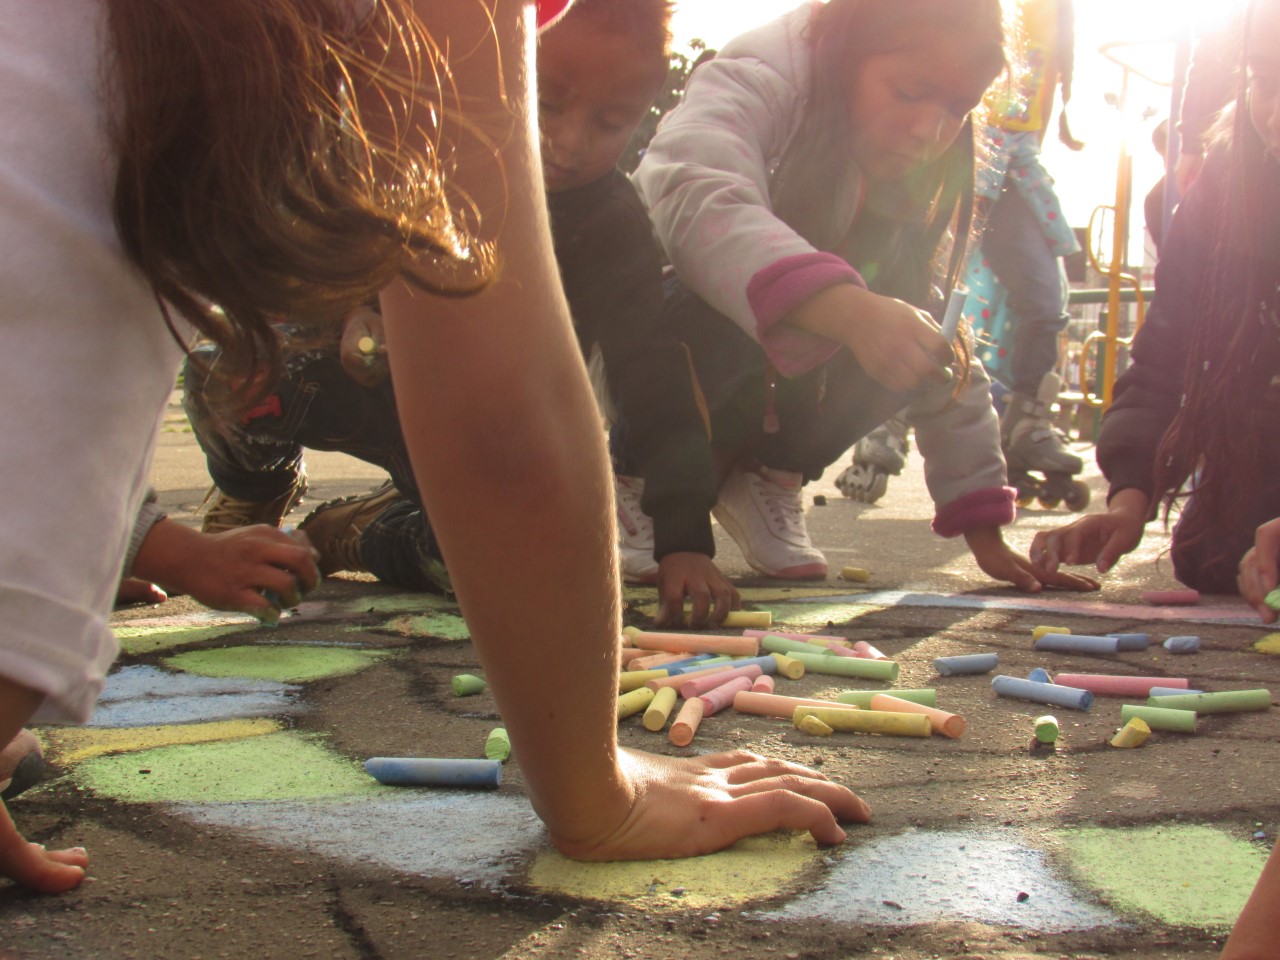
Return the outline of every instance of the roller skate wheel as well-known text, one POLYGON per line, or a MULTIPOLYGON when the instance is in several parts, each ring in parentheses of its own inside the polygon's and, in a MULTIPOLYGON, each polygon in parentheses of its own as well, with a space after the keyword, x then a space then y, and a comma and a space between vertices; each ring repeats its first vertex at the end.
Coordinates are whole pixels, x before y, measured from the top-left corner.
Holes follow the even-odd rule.
POLYGON ((1036 498, 1039 504, 1046 509, 1054 509, 1062 502, 1060 498, 1050 495, 1042 495, 1036 498))
POLYGON ((1072 482, 1064 497, 1064 501, 1068 509, 1074 512, 1080 512, 1086 509, 1091 499, 1091 491, 1089 487, 1084 481, 1077 480, 1072 482))

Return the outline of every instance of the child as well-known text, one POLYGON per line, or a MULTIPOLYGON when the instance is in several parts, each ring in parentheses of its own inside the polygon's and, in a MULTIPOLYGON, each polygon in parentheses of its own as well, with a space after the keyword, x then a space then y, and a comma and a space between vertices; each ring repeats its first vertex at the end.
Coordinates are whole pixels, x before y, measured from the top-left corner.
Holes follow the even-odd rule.
MULTIPOLYGON (((1156 296, 1133 346, 1130 366, 1116 382, 1115 401, 1104 417, 1097 448, 1098 462, 1110 484, 1107 513, 1085 516, 1069 525, 1036 535, 1031 554, 1046 573, 1064 564, 1094 563, 1104 573, 1141 542, 1145 525, 1164 503, 1167 516, 1181 502, 1171 553, 1175 576, 1186 585, 1209 593, 1234 593, 1245 588, 1237 580, 1239 564, 1265 524, 1280 516, 1280 457, 1270 434, 1280 407, 1276 376, 1280 373, 1280 335, 1276 316, 1280 271, 1280 112, 1280 17, 1276 0, 1256 0, 1234 123, 1227 141, 1212 148, 1200 175, 1172 218, 1156 273, 1156 296)), ((1275 584, 1271 565, 1263 581, 1244 592, 1255 604, 1275 584)))
MULTIPOLYGON (((691 77, 683 103, 663 122, 634 178, 683 287, 669 305, 673 327, 688 345, 711 413, 713 448, 721 478, 715 514, 756 570, 771 576, 806 580, 826 576, 826 560, 807 538, 800 491, 858 439, 908 403, 938 513, 933 528, 944 536, 964 535, 981 569, 1030 592, 1042 589, 1027 560, 1005 545, 999 526, 1014 519, 1013 491, 1008 488, 986 375, 971 361, 957 391, 949 386, 952 350, 925 309, 941 307, 934 283, 953 281, 962 245, 953 250, 945 279, 934 269, 951 229, 964 236, 972 200, 973 140, 970 112, 1003 67, 1001 10, 997 0, 835 0, 809 4, 732 42, 691 77)), ((1053 576, 1042 583, 1091 590, 1091 580, 1053 576)))
MULTIPOLYGON (((718 621, 741 604, 736 590, 713 564, 714 544, 707 515, 715 499, 705 441, 706 435, 686 352, 678 340, 655 333, 662 313, 661 259, 644 208, 617 162, 659 90, 668 68, 670 3, 665 0, 581 0, 566 17, 541 35, 537 54, 543 169, 557 263, 584 358, 598 353, 606 380, 607 404, 623 424, 633 455, 626 469, 647 481, 621 480, 617 492, 624 569, 635 579, 654 581, 659 560, 667 557, 659 622, 682 617, 684 596, 693 598, 692 622, 718 621), (630 533, 640 522, 652 534, 639 551, 630 550, 630 533), (641 514, 641 488, 654 524, 641 514)), ((205 520, 205 531, 256 522, 277 523, 305 487, 302 447, 342 451, 387 468, 394 485, 321 505, 300 524, 322 555, 321 572, 369 571, 385 582, 412 589, 449 590, 448 572, 416 493, 385 368, 375 352, 367 365, 356 348, 361 334, 377 345, 385 340, 377 313, 362 309, 345 321, 338 356, 323 350, 294 352, 286 360, 286 377, 272 395, 238 422, 218 422, 210 408, 201 371, 188 367, 185 404, 219 494, 205 520)))
MULTIPOLYGON (((0 0, 9 31, 0 36, 0 77, 4 85, 0 236, 16 255, 2 261, 7 321, 0 326, 3 404, 3 458, 0 476, 6 535, 0 564, 0 743, 10 743, 27 720, 78 721, 87 717, 115 650, 107 619, 132 521, 141 502, 157 423, 181 360, 174 309, 223 345, 223 358, 249 371, 277 365, 269 323, 275 314, 340 317, 378 290, 409 448, 480 656, 524 766, 530 798, 558 848, 579 858, 662 857, 709 852, 750 833, 781 827, 808 828, 823 843, 843 838, 837 819, 866 820, 868 808, 850 792, 796 766, 738 754, 682 760, 621 751, 616 743, 616 648, 619 623, 607 456, 549 250, 523 58, 533 5, 515 0, 452 4, 382 0, 358 26, 326 0, 241 0, 141 7, 130 0, 71 0, 47 7, 0 0), (420 50, 466 49, 449 78, 455 102, 409 78, 438 76, 420 50), (441 180, 437 143, 464 158, 441 180), (506 480, 514 463, 535 481, 513 490, 506 480), (338 79, 363 96, 360 105, 338 101, 338 79), (403 133, 421 131, 424 149, 415 153, 403 133), (416 35, 414 14, 430 23, 431 38, 416 35), (452 217, 449 201, 461 197, 469 214, 452 217)), ((81 883, 88 861, 84 850, 52 851, 25 842, 0 807, 0 874, 47 893, 81 883)))

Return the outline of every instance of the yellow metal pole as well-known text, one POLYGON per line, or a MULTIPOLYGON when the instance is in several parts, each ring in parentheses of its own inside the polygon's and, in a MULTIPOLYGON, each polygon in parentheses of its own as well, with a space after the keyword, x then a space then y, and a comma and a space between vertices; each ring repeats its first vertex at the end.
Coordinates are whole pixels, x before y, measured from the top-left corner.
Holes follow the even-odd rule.
MULTIPOLYGON (((1127 146, 1127 138, 1122 136, 1119 154, 1115 205, 1113 213, 1113 239, 1112 256, 1109 268, 1109 292, 1106 337, 1104 346, 1102 375, 1103 409, 1107 409, 1112 402, 1118 357, 1120 326, 1121 292, 1127 243, 1130 196, 1131 164, 1127 146)), ((1124 67, 1118 106, 1122 117, 1125 109, 1130 70, 1124 67)))

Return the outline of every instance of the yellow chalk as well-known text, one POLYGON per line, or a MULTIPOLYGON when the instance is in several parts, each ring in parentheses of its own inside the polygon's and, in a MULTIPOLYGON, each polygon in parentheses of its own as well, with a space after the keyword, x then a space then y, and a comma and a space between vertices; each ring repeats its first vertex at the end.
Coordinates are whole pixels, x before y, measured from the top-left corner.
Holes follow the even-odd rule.
POLYGON ((834 731, 832 727, 817 717, 812 715, 805 715, 795 722, 795 726, 802 732, 815 736, 828 736, 832 735, 834 731))
POLYGON ((619 720, 629 717, 646 709, 655 697, 654 691, 643 686, 620 696, 617 701, 617 716, 619 720))
POLYGON ((626 693, 646 685, 649 681, 667 677, 669 672, 661 668, 653 670, 644 670, 624 671, 619 674, 619 689, 620 693, 626 693))
POLYGON ((772 615, 770 611, 730 611, 721 625, 726 628, 751 629, 768 629, 772 624, 772 615))
POLYGON ((1033 628, 1032 633, 1033 640, 1038 640, 1047 633, 1064 634, 1070 634, 1071 630, 1065 627, 1059 626, 1040 625, 1033 628))
POLYGON ((905 736, 930 737, 932 730, 929 718, 923 715, 865 710, 852 710, 847 707, 829 708, 797 706, 793 714, 793 723, 797 725, 804 716, 815 716, 836 730, 851 732, 863 732, 905 736))
POLYGON ((870 577, 870 572, 862 568, 850 566, 841 568, 840 577, 846 581, 863 582, 869 581, 870 577))
POLYGON ((806 669, 805 665, 798 660, 781 653, 772 653, 771 655, 777 662, 777 673, 794 680, 804 676, 806 669))
POLYGON ((1133 748, 1140 747, 1150 736, 1151 730, 1147 723, 1137 717, 1132 717, 1115 735, 1110 742, 1111 746, 1119 748, 1133 748))
POLYGON ((665 725, 676 702, 678 695, 675 687, 668 687, 657 691, 644 713, 643 722, 645 728, 652 732, 661 731, 665 725))
POLYGON ((372 337, 367 335, 359 338, 357 345, 358 350, 363 354, 368 355, 372 355, 376 353, 377 347, 377 341, 372 337))

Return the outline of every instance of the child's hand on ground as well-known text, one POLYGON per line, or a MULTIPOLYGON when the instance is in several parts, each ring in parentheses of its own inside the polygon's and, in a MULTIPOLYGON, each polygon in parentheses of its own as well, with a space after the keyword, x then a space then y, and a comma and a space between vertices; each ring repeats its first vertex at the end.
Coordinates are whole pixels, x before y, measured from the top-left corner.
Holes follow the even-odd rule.
POLYGON ((695 552, 678 552, 665 555, 659 563, 657 586, 660 604, 655 624, 659 626, 684 624, 684 601, 687 596, 691 604, 689 624, 693 626, 720 625, 730 610, 740 609, 741 601, 739 593, 708 555, 695 552))
POLYGON ((1280 519, 1275 519, 1258 527, 1255 536, 1255 545, 1244 556, 1239 565, 1238 584, 1241 596, 1259 612, 1264 623, 1276 622, 1278 613, 1264 603, 1266 595, 1276 588, 1280 573, 1277 568, 1280 557, 1280 519))
POLYGON ((1122 556, 1138 546, 1142 538, 1149 501, 1146 495, 1134 489, 1124 489, 1112 498, 1106 513, 1085 516, 1063 527, 1035 534, 1030 550, 1030 555, 1037 571, 1045 576, 1056 574, 1061 564, 1073 565, 1094 563, 1100 573, 1108 572, 1122 556))
POLYGON ((350 312, 343 322, 340 343, 340 360, 344 370, 353 380, 365 387, 374 387, 388 377, 387 350, 381 315, 370 307, 362 306, 350 312))
POLYGON ((792 324, 844 344, 872 378, 890 390, 904 392, 923 386, 949 382, 952 376, 949 366, 955 358, 951 347, 928 314, 900 300, 875 294, 852 284, 842 283, 824 289, 801 304, 787 319, 792 324))
POLYGON ((316 586, 320 578, 315 551, 302 533, 289 534, 268 525, 255 525, 207 535, 166 518, 153 525, 134 562, 132 573, 174 592, 184 592, 210 608, 242 612, 274 620, 280 611, 262 595, 267 590, 279 597, 284 608, 297 605, 303 594, 316 586))
POLYGON ((0 877, 5 877, 35 892, 47 894, 66 892, 77 887, 84 881, 89 861, 87 853, 82 847, 50 851, 40 844, 26 841, 18 831, 2 801, 0 801, 0 877))
POLYGON ((1031 560, 1010 547, 1005 541, 998 525, 971 528, 963 535, 979 567, 994 579, 1008 582, 1023 592, 1035 593, 1047 586, 1082 592, 1099 590, 1099 583, 1091 578, 1062 571, 1049 572, 1037 569, 1031 560))
POLYGON ((846 838, 840 822, 868 822, 871 808, 853 792, 804 767, 739 751, 688 758, 668 757, 634 751, 619 750, 619 773, 631 799, 622 821, 600 835, 572 838, 552 834, 551 840, 562 853, 574 859, 595 861, 680 858, 708 854, 729 846, 739 839, 780 829, 807 830, 821 844, 837 844, 846 838))

